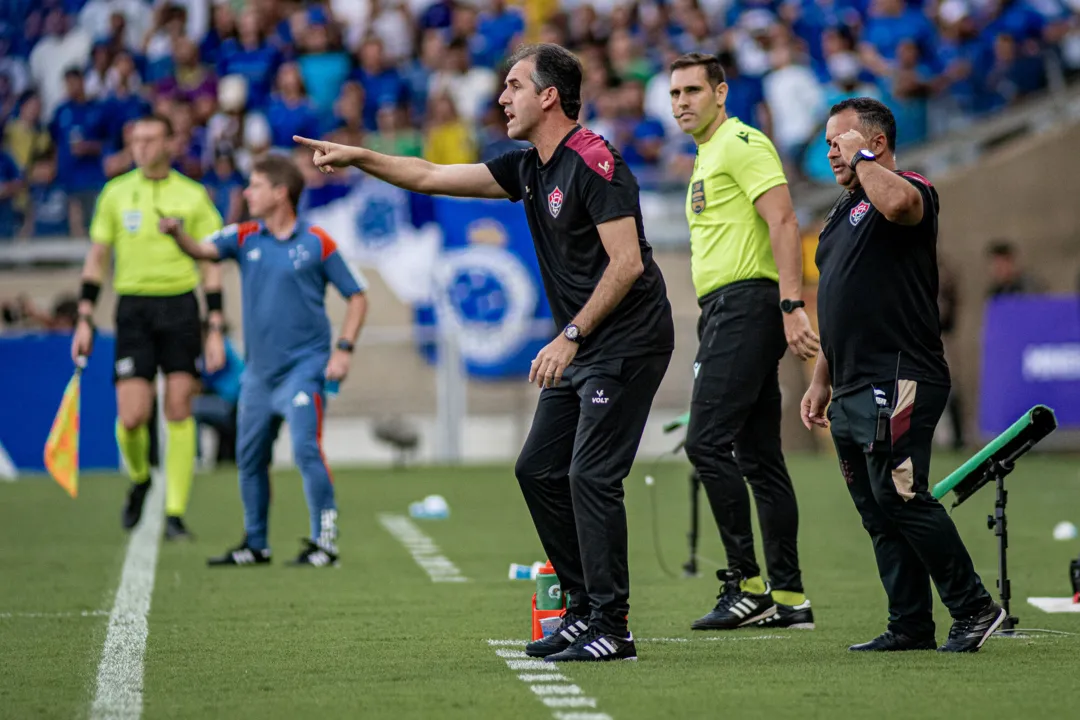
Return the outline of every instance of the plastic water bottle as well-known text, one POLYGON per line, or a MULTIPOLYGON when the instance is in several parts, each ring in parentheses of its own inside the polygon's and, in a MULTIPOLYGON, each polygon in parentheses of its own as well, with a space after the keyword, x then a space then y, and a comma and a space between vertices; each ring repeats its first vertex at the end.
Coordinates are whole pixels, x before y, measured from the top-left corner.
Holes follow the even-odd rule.
POLYGON ((511 563, 509 569, 509 580, 528 580, 532 579, 531 566, 514 563, 511 563))

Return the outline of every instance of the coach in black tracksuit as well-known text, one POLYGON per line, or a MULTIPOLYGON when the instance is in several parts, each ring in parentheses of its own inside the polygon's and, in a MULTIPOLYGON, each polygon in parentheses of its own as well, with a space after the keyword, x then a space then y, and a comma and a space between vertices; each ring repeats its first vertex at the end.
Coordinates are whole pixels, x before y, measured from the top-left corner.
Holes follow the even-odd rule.
POLYGON ((955 622, 941 651, 976 652, 1004 619, 1006 613, 990 598, 954 525, 942 505, 929 492, 930 458, 934 431, 947 402, 951 382, 940 336, 936 250, 938 194, 929 181, 915 173, 895 171, 895 120, 886 106, 870 98, 855 98, 833 106, 827 126, 830 162, 838 183, 848 190, 832 208, 821 235, 816 260, 819 268, 818 313, 822 347, 812 384, 801 404, 804 424, 830 426, 844 479, 873 544, 879 572, 889 600, 890 617, 887 632, 850 650, 877 651, 932 649, 936 646, 932 608, 931 579, 955 622), (828 404, 828 422, 822 415, 828 404))
POLYGON ((314 163, 325 172, 352 165, 397 186, 421 193, 523 201, 548 299, 561 333, 533 359, 529 378, 542 388, 533 423, 515 471, 542 545, 571 601, 558 631, 525 647, 528 654, 554 661, 604 661, 636 658, 636 647, 627 627, 629 583, 623 480, 629 474, 654 396, 666 371, 674 345, 673 320, 664 282, 644 233, 636 180, 612 145, 578 124, 582 67, 572 53, 555 44, 524 46, 515 53, 499 101, 506 114, 508 137, 530 141, 530 148, 507 153, 484 164, 436 165, 417 158, 390 157, 364 149, 298 137, 296 141, 314 150, 314 163))

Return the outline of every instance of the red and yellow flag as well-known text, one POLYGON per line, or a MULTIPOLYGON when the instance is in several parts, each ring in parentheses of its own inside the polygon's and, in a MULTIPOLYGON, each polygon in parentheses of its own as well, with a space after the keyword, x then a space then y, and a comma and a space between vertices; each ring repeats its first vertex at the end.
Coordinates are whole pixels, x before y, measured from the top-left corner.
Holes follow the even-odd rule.
POLYGON ((51 476, 75 499, 78 493, 79 447, 79 425, 81 368, 78 368, 69 381, 46 443, 44 454, 44 463, 51 476))

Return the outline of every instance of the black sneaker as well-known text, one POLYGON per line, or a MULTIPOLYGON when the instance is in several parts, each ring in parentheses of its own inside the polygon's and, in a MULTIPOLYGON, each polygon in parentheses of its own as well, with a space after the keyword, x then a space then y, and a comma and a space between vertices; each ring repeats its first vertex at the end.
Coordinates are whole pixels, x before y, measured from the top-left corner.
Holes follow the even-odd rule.
POLYGON ((1003 608, 994 601, 990 601, 984 610, 967 617, 955 620, 950 630, 946 643, 938 648, 938 652, 977 652, 984 643, 1005 620, 1007 614, 1003 608))
POLYGON ((167 541, 194 541, 194 536, 186 527, 181 516, 167 516, 164 536, 167 541))
POLYGON ((125 505, 122 512, 122 525, 125 530, 129 530, 136 526, 141 518, 146 497, 151 485, 150 478, 143 482, 133 482, 130 487, 125 505))
POLYGON ((533 657, 543 657, 564 651, 588 629, 586 618, 568 612, 563 615, 562 623, 552 634, 539 640, 528 643, 525 648, 526 655, 533 657))
POLYGON ((544 662, 592 662, 616 660, 637 660, 636 649, 632 635, 629 631, 625 638, 615 635, 605 634, 594 628, 589 628, 576 639, 569 647, 562 651, 545 657, 544 662))
POLYGON ((706 615, 693 622, 691 629, 696 630, 719 630, 732 629, 756 624, 760 621, 771 616, 777 612, 776 605, 771 596, 771 591, 767 584, 764 594, 754 594, 741 589, 740 584, 741 577, 736 571, 718 570, 717 577, 723 584, 714 609, 706 615))
POLYGON ((287 565, 292 567, 309 566, 317 567, 338 566, 338 555, 328 551, 308 539, 305 538, 300 541, 305 545, 296 559, 288 562, 287 565))
POLYGON ((769 616, 758 621, 757 625, 763 627, 812 630, 816 628, 810 603, 808 599, 798 605, 793 606, 776 603, 776 612, 769 616))
POLYGON ((207 560, 208 566, 236 566, 269 564, 271 560, 271 554, 269 549, 254 549, 249 546, 245 537, 244 542, 239 546, 219 556, 212 557, 207 560))
POLYGON ((936 642, 933 637, 921 639, 914 638, 887 630, 887 631, 870 641, 850 646, 849 651, 889 652, 896 651, 934 650, 936 646, 936 642))

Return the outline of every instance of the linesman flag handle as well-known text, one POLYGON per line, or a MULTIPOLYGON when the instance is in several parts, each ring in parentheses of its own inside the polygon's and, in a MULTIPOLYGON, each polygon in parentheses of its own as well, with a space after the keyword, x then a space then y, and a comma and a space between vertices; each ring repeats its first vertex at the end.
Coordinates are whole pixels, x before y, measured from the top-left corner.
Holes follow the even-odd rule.
POLYGON ((81 386, 81 374, 87 363, 87 356, 79 356, 76 360, 74 372, 67 385, 44 449, 44 464, 50 475, 73 498, 77 497, 78 491, 79 449, 79 421, 81 386))

